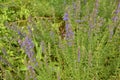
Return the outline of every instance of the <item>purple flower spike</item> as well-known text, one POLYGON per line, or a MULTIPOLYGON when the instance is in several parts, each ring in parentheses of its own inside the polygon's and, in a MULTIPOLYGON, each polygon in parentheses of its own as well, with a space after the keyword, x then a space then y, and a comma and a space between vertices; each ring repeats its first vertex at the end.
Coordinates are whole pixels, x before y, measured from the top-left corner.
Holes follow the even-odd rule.
POLYGON ((118 21, 119 18, 118 15, 120 11, 120 1, 118 5, 118 6, 115 12, 114 11, 115 17, 114 15, 112 19, 114 22, 118 21))
POLYGON ((66 21, 68 21, 69 17, 68 19, 68 13, 65 13, 64 16, 63 20, 66 21))
POLYGON ((69 23, 67 21, 66 23, 66 27, 65 25, 66 32, 65 37, 67 41, 69 46, 72 46, 74 38, 74 32, 73 32, 71 27, 69 23))
POLYGON ((24 50, 28 56, 32 61, 34 53, 33 47, 34 49, 34 45, 31 39, 27 36, 26 36, 24 40, 25 41, 18 40, 18 42, 24 50))
POLYGON ((72 46, 74 42, 73 39, 74 41, 74 33, 72 29, 71 25, 69 21, 69 15, 67 11, 69 11, 69 8, 68 8, 64 15, 63 19, 65 22, 65 29, 66 33, 65 34, 65 38, 67 42, 68 46, 72 46))

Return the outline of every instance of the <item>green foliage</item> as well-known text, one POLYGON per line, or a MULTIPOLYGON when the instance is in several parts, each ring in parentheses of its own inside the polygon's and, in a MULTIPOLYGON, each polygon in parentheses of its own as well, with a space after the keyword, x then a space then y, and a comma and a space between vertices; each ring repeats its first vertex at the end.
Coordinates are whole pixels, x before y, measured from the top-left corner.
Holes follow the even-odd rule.
POLYGON ((99 80, 120 80, 120 45, 120 22, 119 24, 120 18, 120 13, 114 13, 118 8, 119 1, 115 0, 74 0, 76 1, 70 0, 17 0, 13 1, 9 0, 0 0, 0 80, 35 80, 33 79, 42 80, 99 80), (65 13, 68 13, 68 21, 62 21, 65 13), (69 35, 62 38, 62 35, 67 35, 67 31, 69 35), (25 42, 26 37, 30 39, 25 42), (117 17, 117 21, 112 19, 117 17), (34 46, 30 44, 33 42, 34 46), (29 54, 26 54, 28 50, 29 54), (69 40, 67 37, 69 36, 69 40), (70 39, 72 37, 74 39, 70 39), (69 24, 70 26, 66 25, 69 24), (68 31, 67 30, 69 26, 68 31))

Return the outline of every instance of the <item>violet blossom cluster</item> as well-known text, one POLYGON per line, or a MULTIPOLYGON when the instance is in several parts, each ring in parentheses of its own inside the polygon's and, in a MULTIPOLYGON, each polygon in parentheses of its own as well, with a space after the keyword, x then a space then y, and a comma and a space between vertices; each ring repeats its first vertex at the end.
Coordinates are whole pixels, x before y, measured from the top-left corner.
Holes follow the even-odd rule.
POLYGON ((34 52, 33 47, 34 49, 34 45, 31 39, 30 39, 27 35, 23 41, 19 40, 18 42, 24 50, 27 55, 29 58, 30 59, 32 60, 33 58, 34 52))
POLYGON ((69 22, 69 14, 66 12, 64 15, 63 19, 65 22, 65 32, 66 30, 65 39, 66 39, 69 46, 72 46, 74 37, 74 32, 72 30, 71 26, 69 22))
POLYGON ((120 8, 120 0, 117 7, 117 8, 114 13, 114 15, 112 19, 113 21, 113 26, 109 26, 110 32, 110 37, 111 39, 114 34, 114 30, 116 26, 117 28, 117 25, 115 25, 119 22, 119 18, 120 8))
POLYGON ((119 3, 115 12, 114 11, 115 15, 113 18, 113 20, 115 23, 118 19, 119 18, 118 15, 120 12, 120 0, 119 3))
POLYGON ((25 52, 30 60, 28 63, 28 70, 30 74, 29 77, 27 74, 28 78, 31 78, 35 80, 35 73, 34 68, 35 67, 37 63, 36 64, 36 59, 34 57, 34 45, 31 38, 29 37, 31 36, 26 35, 24 39, 23 40, 19 39, 18 42, 21 47, 25 52), (32 64, 34 64, 34 66, 33 68, 32 64), (32 62, 32 63, 31 64, 31 62, 32 62))

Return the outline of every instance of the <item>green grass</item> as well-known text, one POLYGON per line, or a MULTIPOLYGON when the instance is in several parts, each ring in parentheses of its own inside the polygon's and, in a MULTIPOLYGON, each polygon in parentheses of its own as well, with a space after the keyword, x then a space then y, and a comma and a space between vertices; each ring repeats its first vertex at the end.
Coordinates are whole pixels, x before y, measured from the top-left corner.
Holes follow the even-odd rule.
POLYGON ((120 78, 120 22, 119 24, 120 18, 120 7, 118 7, 118 3, 120 6, 120 1, 118 0, 75 0, 73 3, 73 0, 33 0, 14 0, 14 4, 12 0, 0 0, 0 80, 119 80, 120 78), (68 15, 68 20, 63 20, 65 17, 65 13, 69 14, 68 15), (117 9, 118 13, 115 13, 117 9), (60 37, 63 35, 66 37, 60 37))

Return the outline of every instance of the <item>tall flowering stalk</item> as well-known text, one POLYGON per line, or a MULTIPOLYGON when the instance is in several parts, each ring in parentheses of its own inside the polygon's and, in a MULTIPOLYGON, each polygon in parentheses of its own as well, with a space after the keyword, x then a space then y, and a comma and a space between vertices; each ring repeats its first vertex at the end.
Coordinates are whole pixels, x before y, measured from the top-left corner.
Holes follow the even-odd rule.
POLYGON ((92 14, 90 15, 89 26, 90 24, 90 29, 94 28, 95 27, 96 19, 98 13, 98 9, 99 5, 97 4, 99 4, 99 0, 96 0, 95 4, 95 8, 93 10, 92 14))
POLYGON ((119 18, 120 8, 120 0, 117 7, 117 8, 114 13, 116 15, 114 16, 113 17, 113 22, 117 22, 119 18))
POLYGON ((92 52, 93 44, 93 35, 92 37, 93 29, 96 27, 99 27, 97 26, 96 25, 98 12, 99 4, 99 0, 95 0, 95 4, 93 10, 94 11, 90 14, 89 23, 88 21, 89 25, 88 36, 89 43, 88 48, 89 46, 88 55, 88 62, 89 66, 92 66, 92 62, 93 56, 92 52))
POLYGON ((31 35, 32 31, 31 33, 30 27, 28 27, 29 33, 29 35, 28 33, 22 41, 20 38, 18 42, 21 47, 25 52, 29 59, 27 66, 28 70, 28 75, 27 73, 26 78, 27 80, 31 79, 35 80, 35 74, 34 67, 36 63, 35 64, 36 58, 34 56, 35 52, 34 54, 34 43, 32 42, 31 35))
POLYGON ((75 21, 81 20, 80 19, 80 15, 81 9, 79 8, 81 8, 80 4, 81 6, 81 1, 79 0, 75 1, 77 2, 73 2, 73 17, 75 21))
MULTIPOLYGON (((33 60, 34 50, 34 43, 33 43, 31 38, 32 32, 31 27, 30 26, 26 27, 28 28, 28 34, 27 34, 23 36, 24 38, 22 41, 21 38, 18 40, 18 42, 22 49, 24 49, 25 52, 30 60, 33 61, 34 59, 33 60)), ((21 37, 22 35, 21 31, 19 31, 18 29, 18 33, 21 37)))
POLYGON ((34 49, 34 45, 31 39, 27 36, 26 36, 24 40, 21 45, 21 46, 25 51, 27 55, 29 58, 30 59, 32 60, 34 54, 33 47, 34 49))
POLYGON ((113 15, 112 20, 113 24, 109 26, 110 38, 112 38, 112 37, 114 33, 115 32, 113 32, 116 27, 117 29, 118 24, 120 19, 119 20, 120 16, 120 1, 118 1, 118 5, 116 11, 115 9, 114 16, 113 15))
MULTIPOLYGON (((95 3, 95 8, 94 6, 93 11, 90 15, 89 22, 88 20, 89 26, 88 35, 89 43, 91 43, 92 37, 92 32, 94 27, 96 26, 97 28, 96 24, 97 18, 96 20, 97 17, 99 5, 97 4, 99 4, 99 0, 96 0, 95 3)), ((91 45, 90 46, 91 48, 91 45)))
POLYGON ((66 30, 65 39, 66 39, 69 46, 72 46, 73 44, 74 36, 74 32, 73 32, 69 21, 70 19, 69 20, 69 15, 67 11, 64 15, 63 19, 65 22, 65 32, 66 30))

